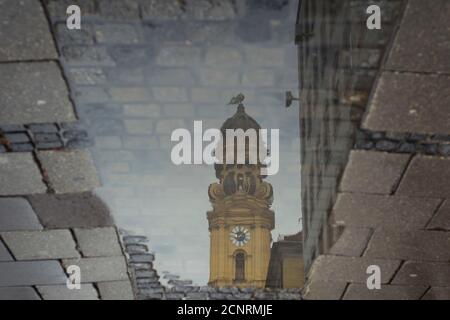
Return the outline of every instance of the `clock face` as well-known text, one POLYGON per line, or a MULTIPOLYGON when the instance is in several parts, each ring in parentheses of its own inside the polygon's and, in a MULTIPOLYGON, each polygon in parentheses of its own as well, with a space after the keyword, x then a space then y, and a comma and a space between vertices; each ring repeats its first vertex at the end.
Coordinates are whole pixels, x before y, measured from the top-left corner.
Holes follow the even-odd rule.
POLYGON ((244 227, 242 226, 235 226, 230 233, 230 239, 233 243, 235 245, 240 247, 246 244, 250 239, 250 231, 244 227))

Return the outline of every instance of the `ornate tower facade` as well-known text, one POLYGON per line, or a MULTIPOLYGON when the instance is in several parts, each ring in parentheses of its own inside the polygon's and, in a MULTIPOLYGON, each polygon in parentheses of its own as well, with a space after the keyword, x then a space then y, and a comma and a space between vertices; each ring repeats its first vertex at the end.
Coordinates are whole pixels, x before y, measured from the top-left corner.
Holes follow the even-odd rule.
MULTIPOLYGON (((225 121, 221 128, 223 139, 220 145, 224 149, 216 148, 215 153, 221 152, 225 163, 227 151, 234 147, 235 164, 215 164, 215 171, 219 182, 209 185, 209 196, 213 209, 207 213, 210 235, 210 270, 209 285, 218 287, 225 286, 252 287, 265 287, 270 257, 271 231, 274 227, 274 213, 270 208, 273 198, 272 186, 261 175, 262 164, 259 155, 256 164, 249 161, 249 152, 258 152, 258 143, 253 143, 250 139, 246 139, 245 148, 245 164, 237 164, 236 157, 236 137, 227 142, 226 135, 226 129, 240 129, 244 130, 253 129, 259 134, 260 127, 258 123, 246 113, 243 105, 239 104, 236 114, 225 121)), ((263 154, 268 154, 264 146, 263 154)), ((261 138, 257 135, 257 142, 261 138)))

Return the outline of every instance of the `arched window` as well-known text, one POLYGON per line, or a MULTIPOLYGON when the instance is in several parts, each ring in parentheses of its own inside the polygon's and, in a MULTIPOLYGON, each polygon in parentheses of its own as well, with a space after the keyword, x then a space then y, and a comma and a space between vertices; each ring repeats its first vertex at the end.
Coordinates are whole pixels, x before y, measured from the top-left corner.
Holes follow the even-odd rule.
POLYGON ((235 256, 235 280, 238 281, 244 281, 245 279, 245 254, 242 252, 237 252, 235 256))

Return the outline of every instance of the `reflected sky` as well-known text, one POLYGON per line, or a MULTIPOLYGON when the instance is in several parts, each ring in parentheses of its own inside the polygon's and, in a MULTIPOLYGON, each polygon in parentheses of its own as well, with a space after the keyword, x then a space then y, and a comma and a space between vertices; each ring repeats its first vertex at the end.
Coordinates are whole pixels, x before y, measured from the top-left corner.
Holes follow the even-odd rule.
POLYGON ((211 209, 207 191, 210 183, 217 182, 213 166, 203 165, 174 165, 170 158, 171 149, 175 144, 170 141, 170 132, 179 127, 193 131, 194 120, 203 120, 203 129, 217 128, 236 112, 236 106, 226 106, 230 98, 240 92, 244 93, 246 110, 263 128, 280 130, 280 168, 278 174, 268 177, 267 181, 273 185, 274 193, 275 228, 272 234, 275 241, 279 234, 292 234, 300 231, 300 166, 298 109, 295 104, 289 109, 285 108, 284 93, 289 90, 298 96, 297 52, 294 42, 295 20, 297 1, 249 1, 246 7, 237 7, 230 13, 229 8, 218 9, 215 20, 197 16, 168 19, 135 21, 130 25, 134 31, 112 40, 112 32, 108 22, 88 21, 87 25, 94 31, 97 41, 92 46, 107 53, 109 62, 94 67, 105 76, 94 86, 82 84, 75 78, 87 69, 63 60, 71 86, 76 88, 75 98, 81 120, 87 124, 96 142, 92 152, 104 186, 96 191, 110 205, 119 227, 134 233, 149 236, 150 250, 156 253, 155 266, 159 272, 169 271, 198 284, 206 284, 209 276, 209 236, 206 212, 211 209), (219 10, 225 10, 221 19, 219 10))

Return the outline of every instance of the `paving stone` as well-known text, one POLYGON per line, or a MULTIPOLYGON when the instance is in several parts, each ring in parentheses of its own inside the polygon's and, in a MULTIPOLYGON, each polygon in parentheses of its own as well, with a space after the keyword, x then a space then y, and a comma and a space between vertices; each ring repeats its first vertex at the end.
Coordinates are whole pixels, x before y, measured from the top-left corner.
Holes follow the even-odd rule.
POLYGON ((405 230, 397 228, 390 228, 386 227, 375 231, 371 239, 364 255, 366 257, 388 259, 415 260, 442 261, 446 261, 450 260, 450 233, 446 232, 415 230, 405 230))
POLYGON ((149 119, 127 119, 123 121, 127 132, 130 134, 151 134, 153 129, 153 122, 149 119))
MULTIPOLYGON (((164 298, 168 300, 183 300, 184 297, 185 299, 185 294, 183 293, 177 293, 169 292, 164 295, 164 298)), ((195 295, 193 299, 196 300, 198 300, 197 297, 200 293, 194 293, 195 295)), ((203 294, 203 296, 207 297, 207 295, 203 294)))
POLYGON ((104 149, 121 149, 122 147, 122 141, 120 137, 118 136, 99 136, 95 138, 95 145, 97 148, 104 149))
POLYGON ((174 0, 169 0, 162 2, 158 0, 150 0, 142 3, 142 15, 144 19, 157 20, 174 20, 183 14, 184 10, 182 9, 181 2, 174 0))
POLYGON ((153 262, 154 260, 154 255, 149 253, 147 254, 134 254, 130 255, 130 262, 140 263, 153 262))
POLYGON ((363 127, 370 130, 383 131, 414 132, 432 134, 448 134, 450 131, 450 110, 446 107, 450 102, 450 97, 446 90, 450 85, 450 77, 442 75, 386 72, 382 73, 372 99, 369 103, 369 107, 367 115, 363 123, 363 127), (414 100, 414 104, 410 103, 414 100))
POLYGON ((102 18, 113 19, 139 19, 139 6, 137 1, 131 0, 101 0, 99 3, 99 7, 102 18))
POLYGON ((8 250, 0 239, 0 262, 3 261, 12 261, 13 259, 13 258, 8 251, 8 250))
POLYGON ((219 2, 214 2, 206 0, 198 0, 186 2, 186 13, 187 17, 199 20, 227 20, 236 18, 237 13, 234 8, 234 3, 229 0, 223 0, 219 2))
POLYGON ((4 136, 8 141, 10 143, 25 143, 30 141, 30 139, 26 133, 12 133, 10 134, 4 134, 4 136))
POLYGON ((166 119, 162 120, 159 120, 156 126, 156 132, 159 134, 169 134, 174 130, 178 128, 185 128, 185 124, 184 120, 180 119, 166 119))
POLYGON ((3 232, 0 234, 4 241, 11 251, 14 256, 17 260, 28 260, 37 259, 41 260, 52 259, 70 258, 79 257, 79 253, 76 249, 76 245, 69 230, 52 230, 48 231, 25 231, 3 232))
POLYGON ((420 198, 415 198, 399 196, 371 195, 367 194, 347 193, 340 193, 338 196, 333 208, 333 213, 334 223, 352 227, 363 227, 376 228, 382 226, 398 227, 400 229, 419 229, 424 228, 433 215, 441 201, 440 199, 420 198))
POLYGON ((77 228, 89 228, 113 226, 114 222, 105 203, 97 196, 89 192, 78 193, 58 195, 53 194, 33 195, 28 197, 31 204, 40 220, 46 229, 77 228))
POLYGON ((183 87, 154 87, 152 88, 154 96, 157 101, 166 102, 187 102, 188 100, 187 92, 185 88, 183 87))
POLYGON ((14 143, 16 144, 11 144, 10 147, 13 152, 30 152, 34 150, 34 148, 33 144, 29 143, 14 143))
POLYGON ((0 262, 0 286, 22 286, 39 285, 62 284, 66 284, 66 276, 63 269, 58 261, 19 261, 15 262, 0 262))
POLYGON ((101 185, 92 159, 88 151, 84 150, 74 150, 69 152, 55 151, 42 151, 37 154, 48 176, 50 182, 56 193, 64 193, 90 191, 101 185))
POLYGON ((54 124, 49 123, 51 124, 45 123, 47 124, 34 124, 28 125, 28 129, 34 133, 32 134, 41 133, 56 133, 59 131, 57 126, 54 124))
MULTIPOLYGON (((94 37, 93 33, 92 26, 85 23, 83 23, 81 29, 68 29, 65 21, 62 23, 58 23, 55 28, 58 45, 61 46, 74 44, 78 44, 93 45, 94 43, 94 37)), ((84 13, 82 11, 82 16, 84 13)))
POLYGON ((192 47, 186 46, 172 46, 170 47, 162 47, 157 55, 156 60, 156 64, 163 66, 188 66, 192 67, 201 63, 201 52, 199 48, 192 47))
POLYGON ((433 287, 423 296, 422 300, 450 300, 450 286, 448 287, 433 287))
POLYGON ((115 281, 113 282, 103 282, 97 283, 100 293, 101 298, 104 300, 134 300, 134 296, 133 291, 131 285, 129 281, 115 281))
POLYGON ((103 24, 94 26, 96 39, 99 44, 128 44, 126 45, 136 44, 140 42, 140 38, 138 33, 134 25, 126 24, 103 24))
POLYGON ((106 84, 107 81, 106 76, 103 70, 99 68, 69 68, 68 73, 73 80, 76 85, 97 85, 106 84))
POLYGON ((237 35, 243 42, 251 44, 258 44, 270 41, 271 39, 271 29, 269 21, 261 21, 260 16, 256 14, 252 14, 244 19, 239 19, 236 32, 237 35))
POLYGON ((186 68, 181 68, 175 67, 177 68, 153 68, 149 69, 148 74, 149 83, 153 85, 182 86, 190 86, 196 84, 196 80, 190 70, 186 68))
POLYGON ((0 300, 40 300, 40 298, 33 288, 31 287, 2 287, 4 288, 0 288, 0 300))
POLYGON ((117 256, 113 257, 100 257, 92 258, 70 259, 63 259, 63 264, 66 269, 70 265, 76 265, 80 267, 81 271, 81 283, 92 282, 100 282, 122 280, 129 280, 126 263, 123 256, 117 256))
POLYGON ((109 101, 109 96, 105 89, 100 87, 79 87, 81 88, 76 88, 74 94, 75 97, 79 103, 86 103, 86 104, 90 103, 94 104, 95 103, 105 103, 109 101))
POLYGON ((275 83, 275 78, 273 70, 267 69, 252 69, 243 73, 242 82, 243 86, 260 88, 261 87, 273 87, 275 83))
POLYGON ((350 154, 348 163, 343 175, 340 186, 340 190, 346 192, 372 193, 379 194, 387 194, 391 193, 400 177, 409 159, 409 155, 399 154, 394 154, 381 152, 353 150, 350 154))
POLYGON ((69 289, 66 285, 48 286, 37 286, 37 289, 41 295, 44 300, 98 300, 98 294, 96 290, 92 284, 82 283, 80 289, 69 289))
POLYGON ((447 199, 439 209, 427 227, 427 229, 441 230, 445 230, 450 231, 450 201, 448 200, 447 199))
POLYGON ((421 72, 450 72, 450 62, 448 58, 450 55, 450 45, 448 42, 448 31, 450 27, 450 22, 448 18, 448 13, 450 9, 450 4, 445 0, 438 0, 431 3, 418 0, 409 1, 397 35, 387 61, 387 66, 389 69, 421 72), (420 46, 413 45, 420 42, 420 46))
POLYGON ((446 198, 450 197, 450 185, 448 182, 450 179, 450 158, 423 156, 416 156, 412 160, 401 181, 396 194, 400 195, 411 196, 425 197, 446 198))
POLYGON ((320 255, 315 260, 310 270, 310 276, 309 278, 311 282, 320 281, 333 281, 357 283, 366 283, 367 277, 366 271, 368 266, 373 265, 378 265, 381 270, 381 283, 383 284, 388 283, 400 265, 400 260, 393 260, 375 259, 364 257, 348 257, 325 255, 320 255))
MULTIPOLYGON (((251 65, 263 67, 280 67, 284 65, 284 57, 285 53, 283 48, 268 48, 253 45, 245 47, 246 62, 247 62, 251 65)), ((297 77, 297 74, 294 76, 297 77)))
POLYGON ((141 48, 131 47, 133 46, 120 44, 110 47, 108 51, 116 63, 120 67, 114 70, 108 72, 109 79, 119 82, 133 83, 132 78, 134 75, 136 78, 135 82, 141 85, 144 81, 143 76, 144 75, 142 67, 148 64, 149 61, 153 60, 154 53, 152 48, 145 47, 141 48), (118 75, 117 79, 112 78, 118 75))
POLYGON ((36 133, 35 135, 34 133, 34 138, 36 141, 37 142, 59 142, 60 140, 59 135, 56 133, 36 133))
POLYGON ((235 87, 240 85, 240 78, 239 71, 234 70, 230 69, 216 68, 202 68, 198 70, 201 83, 206 86, 218 86, 231 87, 235 87))
POLYGON ((15 197, 13 198, 0 198, 0 231, 8 231, 31 230, 43 230, 42 226, 33 210, 28 201, 22 198, 15 197))
POLYGON ((72 105, 69 99, 69 93, 64 79, 56 62, 36 62, 32 63, 10 63, 0 65, 0 103, 2 107, 0 111, 1 124, 43 123, 54 122, 68 122, 77 120, 72 105), (41 80, 46 78, 46 82, 41 80))
POLYGON ((45 193, 47 189, 44 183, 43 183, 41 174, 33 158, 31 153, 8 153, 4 154, 0 154, 0 195, 6 196, 11 195, 31 194, 40 193, 45 193))
POLYGON ((193 105, 191 104, 168 104, 164 106, 164 112, 167 116, 172 117, 184 118, 194 117, 195 115, 195 109, 193 105))
POLYGON ((128 117, 158 117, 160 116, 161 108, 159 105, 155 104, 127 104, 123 106, 123 111, 125 116, 128 117))
POLYGON ((381 286, 381 289, 377 289, 369 290, 366 284, 350 284, 343 298, 345 300, 419 300, 424 293, 427 289, 427 286, 403 286, 386 284, 381 286))
POLYGON ((124 138, 124 148, 126 149, 139 150, 152 150, 157 149, 159 148, 159 144, 158 139, 154 136, 129 136, 124 138))
POLYGON ((146 88, 138 87, 114 87, 109 90, 111 97, 114 101, 127 103, 138 102, 145 102, 150 100, 150 94, 146 88))
POLYGON ((242 56, 238 49, 231 47, 215 46, 211 46, 206 50, 205 60, 205 64, 209 66, 216 67, 221 67, 219 66, 228 67, 239 66, 242 62, 242 56))
POLYGON ((116 229, 112 227, 108 228, 79 229, 79 228, 74 229, 75 234, 77 239, 78 245, 84 257, 114 256, 122 256, 122 250, 117 236, 116 229))
POLYGON ((362 255, 372 234, 372 230, 368 228, 360 228, 346 227, 341 235, 337 241, 330 250, 330 254, 336 255, 349 256, 357 257, 362 255))
POLYGON ((77 66, 102 67, 100 66, 109 67, 114 67, 115 63, 112 58, 107 51, 105 47, 89 46, 73 45, 67 46, 62 47, 61 51, 65 62, 70 66, 77 66))
POLYGON ((394 278, 392 282, 393 284, 410 285, 424 285, 440 287, 444 286, 450 286, 450 263, 426 262, 406 261, 402 266, 394 278))
POLYGON ((47 8, 49 12, 53 19, 66 19, 67 15, 66 13, 67 7, 73 4, 77 5, 80 7, 83 17, 87 17, 87 16, 91 17, 97 14, 96 9, 96 4, 91 0, 49 0, 47 4, 47 8))
POLYGON ((0 19, 2 22, 2 27, 0 31, 0 41, 2 45, 0 49, 0 61, 36 60, 43 59, 57 59, 58 57, 45 14, 40 2, 32 0, 26 0, 18 2, 14 0, 5 0, 0 2, 0 19))

